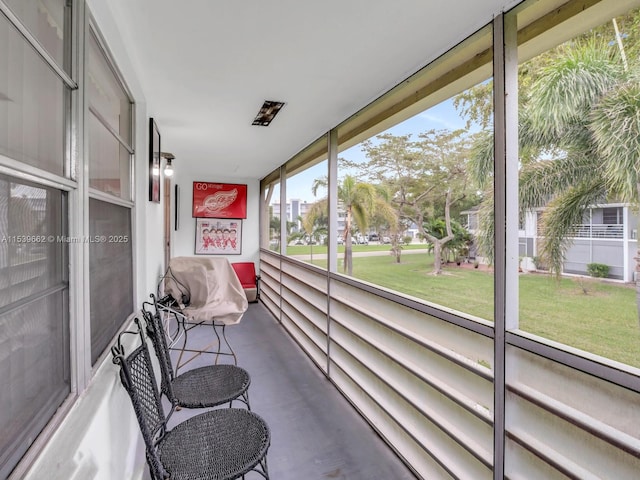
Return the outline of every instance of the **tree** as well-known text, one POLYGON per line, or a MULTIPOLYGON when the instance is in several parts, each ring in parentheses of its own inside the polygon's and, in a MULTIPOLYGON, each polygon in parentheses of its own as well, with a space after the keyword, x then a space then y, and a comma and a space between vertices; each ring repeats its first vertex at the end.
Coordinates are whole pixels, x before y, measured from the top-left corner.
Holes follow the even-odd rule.
MULTIPOLYGON (((525 97, 526 101, 521 108, 520 123, 521 168, 519 178, 520 208, 524 210, 544 206, 541 222, 543 237, 540 254, 553 273, 560 275, 566 252, 571 244, 570 234, 575 224, 582 223, 586 209, 597 203, 608 201, 628 202, 637 205, 640 199, 640 82, 637 56, 630 56, 628 64, 622 62, 617 44, 608 45, 599 33, 589 37, 585 36, 556 48, 552 59, 540 70, 525 97)), ((487 172, 492 164, 493 153, 486 141, 484 146, 476 145, 476 173, 487 172)), ((638 311, 640 316, 640 282, 636 283, 638 311)), ((481 223, 486 226, 491 223, 486 217, 481 223)), ((485 237, 486 245, 492 247, 492 241, 485 237)), ((636 271, 640 271, 640 266, 637 262, 636 271)))
POLYGON ((399 219, 415 225, 421 237, 425 238, 434 245, 434 274, 441 274, 442 248, 455 237, 451 227, 451 210, 453 205, 466 197, 469 187, 466 165, 469 151, 468 135, 462 130, 430 130, 419 135, 419 141, 412 141, 410 135, 398 136, 387 134, 376 136, 378 142, 366 141, 363 145, 363 150, 369 159, 365 166, 367 173, 393 192, 392 202, 396 207, 399 219), (425 227, 429 220, 435 218, 443 218, 446 234, 439 238, 431 234, 425 227))
MULTIPOLYGON (((376 201, 376 190, 374 186, 368 183, 360 182, 354 177, 350 175, 346 175, 338 185, 337 190, 338 200, 345 212, 344 248, 344 260, 343 265, 344 271, 347 275, 351 276, 353 272, 352 255, 352 233, 355 223, 360 231, 365 232, 367 229, 369 215, 374 212, 376 201)), ((312 191, 315 196, 318 188, 326 187, 328 183, 328 179, 324 177, 313 181, 312 191)), ((323 199, 318 202, 319 206, 315 208, 323 209, 327 212, 327 200, 323 199)))
MULTIPOLYGON (((450 254, 454 255, 453 261, 457 261, 468 253, 472 238, 471 234, 457 221, 451 219, 451 228, 454 238, 447 243, 446 248, 443 249, 446 263, 448 263, 450 254)), ((440 218, 432 218, 424 226, 425 230, 431 235, 437 238, 443 238, 448 234, 445 221, 440 218)))
POLYGON ((315 209, 314 210, 313 205, 301 219, 300 218, 304 235, 308 237, 310 241, 309 243, 310 247, 310 261, 313 262, 313 246, 318 240, 320 236, 327 234, 328 229, 326 212, 315 209))
MULTIPOLYGON (((281 226, 281 221, 280 217, 273 215, 273 210, 270 206, 270 217, 269 226, 271 234, 271 239, 274 243, 273 247, 270 246, 270 248, 277 251, 280 250, 281 226)), ((286 226, 287 240, 289 241, 293 238, 291 232, 296 225, 295 222, 286 221, 286 226)))
POLYGON ((280 218, 273 215, 272 211, 272 207, 270 207, 270 218, 269 222, 270 236, 270 248, 279 252, 280 248, 280 237, 281 227, 280 218))

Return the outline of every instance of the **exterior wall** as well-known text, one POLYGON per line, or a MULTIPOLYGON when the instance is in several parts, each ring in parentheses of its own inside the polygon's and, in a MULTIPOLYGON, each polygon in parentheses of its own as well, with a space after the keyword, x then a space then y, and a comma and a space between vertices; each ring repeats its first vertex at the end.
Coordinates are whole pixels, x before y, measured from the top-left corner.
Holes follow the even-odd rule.
POLYGON ((582 274, 587 274, 587 265, 590 263, 601 263, 609 266, 609 277, 616 279, 624 279, 624 265, 623 261, 624 251, 624 242, 621 240, 601 240, 575 239, 571 248, 567 252, 563 270, 567 273, 582 274))
MULTIPOLYGON (((637 253, 637 232, 638 218, 628 206, 623 206, 626 221, 622 226, 622 231, 618 225, 611 225, 603 224, 603 207, 595 208, 585 215, 585 224, 580 228, 576 228, 576 232, 590 234, 590 237, 576 237, 567 251, 564 266, 564 272, 571 274, 588 275, 587 268, 588 263, 601 263, 609 266, 609 278, 627 281, 633 281, 633 272, 635 268, 635 257, 637 253), (613 238, 618 235, 622 238, 613 238)), ((538 255, 537 248, 538 243, 537 230, 537 212, 528 212, 525 217, 524 228, 519 231, 519 242, 518 253, 520 257, 528 257, 532 258, 538 255)), ((467 212, 467 224, 477 226, 478 222, 476 212, 467 212)))
POLYGON ((627 269, 628 275, 625 281, 630 282, 635 282, 635 274, 637 262, 636 263, 635 257, 638 257, 638 244, 637 240, 633 240, 628 242, 629 255, 627 259, 627 269))

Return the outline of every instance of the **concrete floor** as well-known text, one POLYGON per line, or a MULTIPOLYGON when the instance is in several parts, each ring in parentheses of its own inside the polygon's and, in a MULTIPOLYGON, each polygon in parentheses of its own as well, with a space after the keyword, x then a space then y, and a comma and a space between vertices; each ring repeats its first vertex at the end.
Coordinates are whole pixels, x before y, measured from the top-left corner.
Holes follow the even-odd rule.
MULTIPOLYGON (((265 419, 271 430, 271 446, 267 457, 271 480, 416 480, 414 475, 308 358, 262 304, 250 304, 240 324, 227 327, 227 337, 238 357, 238 365, 246 369, 251 375, 249 394, 252 410, 265 419)), ((212 339, 211 326, 200 326, 189 332, 189 345, 207 345, 212 339)), ((185 368, 204 365, 214 360, 211 355, 201 355, 185 368)), ((175 413, 171 423, 181 420, 197 411, 182 410, 175 413)), ((247 475, 247 480, 262 478, 253 472, 247 475)), ((231 357, 222 357, 220 363, 229 363, 231 357)), ((241 404, 237 402, 233 406, 240 408, 241 404)))

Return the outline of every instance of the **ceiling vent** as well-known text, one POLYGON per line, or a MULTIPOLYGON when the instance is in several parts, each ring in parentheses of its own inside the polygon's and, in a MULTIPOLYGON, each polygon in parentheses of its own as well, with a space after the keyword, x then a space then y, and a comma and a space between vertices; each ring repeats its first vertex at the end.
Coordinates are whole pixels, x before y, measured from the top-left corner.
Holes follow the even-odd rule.
POLYGON ((268 126, 275 117, 276 115, 284 105, 284 102, 266 100, 263 104, 255 118, 252 123, 252 125, 263 126, 268 126))

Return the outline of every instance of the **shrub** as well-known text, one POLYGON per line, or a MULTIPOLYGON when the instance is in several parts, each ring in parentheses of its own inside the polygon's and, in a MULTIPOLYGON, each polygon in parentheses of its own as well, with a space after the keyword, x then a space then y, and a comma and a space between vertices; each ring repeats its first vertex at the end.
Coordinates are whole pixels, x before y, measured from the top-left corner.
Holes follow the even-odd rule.
POLYGON ((592 277, 603 278, 607 277, 609 272, 609 266, 605 264, 595 263, 588 263, 587 266, 587 271, 592 277))
POLYGON ((542 258, 538 256, 534 256, 532 259, 536 269, 541 270, 546 270, 546 266, 543 259, 542 258))

